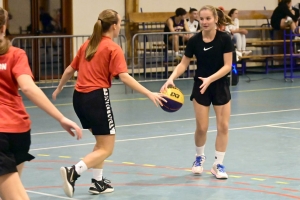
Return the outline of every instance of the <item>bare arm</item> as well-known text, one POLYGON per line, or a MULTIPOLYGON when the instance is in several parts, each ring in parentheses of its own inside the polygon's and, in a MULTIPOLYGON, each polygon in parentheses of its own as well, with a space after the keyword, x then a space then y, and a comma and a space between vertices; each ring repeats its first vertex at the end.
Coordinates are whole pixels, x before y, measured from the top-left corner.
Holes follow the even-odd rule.
POLYGON ((59 121, 64 117, 50 101, 41 90, 40 88, 36 86, 32 79, 29 75, 23 74, 25 75, 20 75, 17 79, 17 81, 23 93, 36 105, 43 110, 52 117, 59 121))
POLYGON ((58 121, 65 130, 73 136, 75 136, 75 133, 70 129, 75 129, 77 134, 77 139, 80 139, 82 136, 82 132, 78 125, 77 124, 64 117, 62 113, 54 106, 42 91, 39 87, 37 87, 30 76, 26 74, 24 74, 17 77, 17 81, 23 93, 36 105, 43 110, 49 115, 58 121))
POLYGON ((240 29, 232 30, 233 29, 230 30, 232 34, 237 33, 246 34, 249 32, 245 29, 240 29))
POLYGON ((169 85, 175 86, 174 82, 173 81, 186 71, 187 68, 190 63, 191 58, 189 58, 185 56, 184 55, 181 61, 176 67, 169 78, 168 79, 165 84, 161 87, 160 91, 163 92, 167 89, 169 85))
POLYGON ((58 86, 60 88, 62 88, 66 83, 74 74, 76 70, 75 70, 70 66, 68 66, 65 70, 58 86))
POLYGON ((170 32, 175 32, 175 30, 173 26, 174 25, 172 20, 170 19, 172 18, 169 18, 166 23, 167 23, 168 29, 169 27, 170 32))
POLYGON ((211 82, 213 82, 223 77, 230 72, 232 65, 232 52, 228 52, 230 53, 225 53, 223 57, 224 57, 224 66, 219 70, 217 72, 210 76, 211 80, 211 82))
POLYGON ((184 27, 186 32, 190 32, 190 30, 188 24, 186 20, 184 20, 184 27))
POLYGON ((162 102, 160 101, 167 101, 163 98, 164 94, 154 93, 150 91, 139 83, 131 76, 127 73, 120 73, 119 76, 122 82, 134 90, 146 96, 157 106, 158 106, 158 102, 162 107, 162 102))
POLYGON ((187 68, 190 63, 191 58, 189 58, 185 56, 184 55, 181 61, 176 67, 169 78, 169 80, 173 80, 172 81, 179 77, 181 75, 185 72, 187 68))
POLYGON ((60 81, 58 87, 57 85, 57 89, 53 92, 52 97, 53 100, 56 100, 57 95, 62 91, 63 87, 66 83, 74 74, 76 70, 74 69, 70 66, 68 66, 65 70, 60 81))
POLYGON ((223 77, 228 73, 230 72, 232 64, 232 52, 228 52, 230 53, 225 53, 223 56, 224 62, 224 66, 215 73, 208 77, 198 77, 201 81, 202 79, 202 85, 201 83, 200 90, 201 94, 203 94, 211 83, 223 77))
POLYGON ((120 72, 119 77, 124 84, 125 84, 134 90, 146 96, 148 96, 151 92, 139 83, 131 76, 127 73, 121 73, 120 72))

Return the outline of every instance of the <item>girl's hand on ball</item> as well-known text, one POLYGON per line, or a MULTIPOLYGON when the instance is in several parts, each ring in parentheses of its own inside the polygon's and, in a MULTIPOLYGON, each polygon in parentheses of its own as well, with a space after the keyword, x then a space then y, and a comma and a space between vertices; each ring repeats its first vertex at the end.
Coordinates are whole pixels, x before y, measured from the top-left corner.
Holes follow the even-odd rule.
POLYGON ((166 91, 169 86, 171 86, 175 87, 175 85, 173 81, 174 80, 167 80, 165 84, 161 87, 160 92, 163 93, 166 91))

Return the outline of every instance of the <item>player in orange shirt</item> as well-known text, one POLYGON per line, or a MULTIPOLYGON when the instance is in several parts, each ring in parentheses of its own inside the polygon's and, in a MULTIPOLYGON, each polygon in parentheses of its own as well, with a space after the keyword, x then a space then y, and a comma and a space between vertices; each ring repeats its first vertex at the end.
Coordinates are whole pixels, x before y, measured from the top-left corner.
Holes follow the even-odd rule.
POLYGON ((114 148, 115 136, 115 123, 109 97, 109 90, 111 83, 113 77, 117 76, 127 85, 133 89, 147 96, 157 106, 164 100, 161 93, 153 93, 141 85, 132 77, 127 72, 127 66, 123 51, 112 39, 119 36, 121 19, 119 15, 116 11, 108 9, 101 12, 95 24, 92 36, 80 48, 76 56, 70 65, 66 69, 58 86, 53 95, 53 100, 59 94, 68 80, 73 76, 75 71, 79 71, 73 97, 73 105, 76 113, 81 122, 84 129, 89 129, 95 137, 96 141, 93 152, 87 155, 79 162, 71 167, 61 167, 60 171, 64 182, 64 190, 67 196, 72 197, 74 193, 74 188, 75 182, 80 175, 89 168, 93 168, 93 173, 92 184, 88 191, 92 194, 98 194, 102 193, 113 192, 114 190, 109 181, 103 177, 103 161, 112 154, 114 148))
POLYGON ((48 114, 59 122, 63 128, 69 132, 73 137, 76 134, 70 129, 76 129, 77 139, 81 139, 82 132, 79 126, 62 115, 39 88, 35 85, 31 71, 28 63, 28 59, 24 51, 11 45, 9 40, 5 38, 6 24, 8 17, 8 12, 0 7, 0 196, 4 199, 13 199, 28 200, 29 198, 20 179, 25 160, 26 161, 31 161, 34 157, 28 153, 29 151, 31 141, 30 132, 30 121, 29 116, 25 109, 22 99, 18 92, 18 88, 20 87, 23 93, 34 103, 48 114))

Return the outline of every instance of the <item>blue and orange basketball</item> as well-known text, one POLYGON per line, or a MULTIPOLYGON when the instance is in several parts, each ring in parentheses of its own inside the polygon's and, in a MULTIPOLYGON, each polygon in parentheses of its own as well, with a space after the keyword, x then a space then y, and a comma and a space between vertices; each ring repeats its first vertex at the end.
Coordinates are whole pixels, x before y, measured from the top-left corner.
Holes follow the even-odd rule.
POLYGON ((163 106, 160 107, 165 111, 170 112, 174 112, 180 109, 184 103, 184 96, 180 89, 179 89, 175 87, 170 87, 165 91, 162 93, 166 95, 166 97, 164 97, 167 101, 168 102, 164 102, 162 101, 163 106))

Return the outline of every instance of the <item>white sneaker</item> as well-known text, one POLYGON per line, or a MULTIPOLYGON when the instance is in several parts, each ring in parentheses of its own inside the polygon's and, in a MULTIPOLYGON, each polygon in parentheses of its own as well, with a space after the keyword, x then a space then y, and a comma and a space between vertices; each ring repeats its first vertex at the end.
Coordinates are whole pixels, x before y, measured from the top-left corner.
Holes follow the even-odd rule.
POLYGON ((289 25, 293 22, 292 18, 288 16, 286 20, 285 19, 285 24, 288 25, 289 25))
POLYGON ((205 162, 206 158, 203 154, 202 156, 196 156, 196 159, 193 164, 192 168, 192 172, 195 174, 201 174, 203 171, 203 163, 205 162))
POLYGON ((236 59, 238 62, 243 55, 242 54, 242 52, 238 51, 236 51, 236 52, 236 59))
POLYGON ((253 52, 250 50, 246 51, 246 50, 242 52, 244 56, 245 55, 246 56, 251 54, 253 52))
POLYGON ((227 179, 228 177, 227 173, 225 171, 225 167, 223 165, 219 164, 214 164, 211 170, 211 173, 218 179, 227 179))

